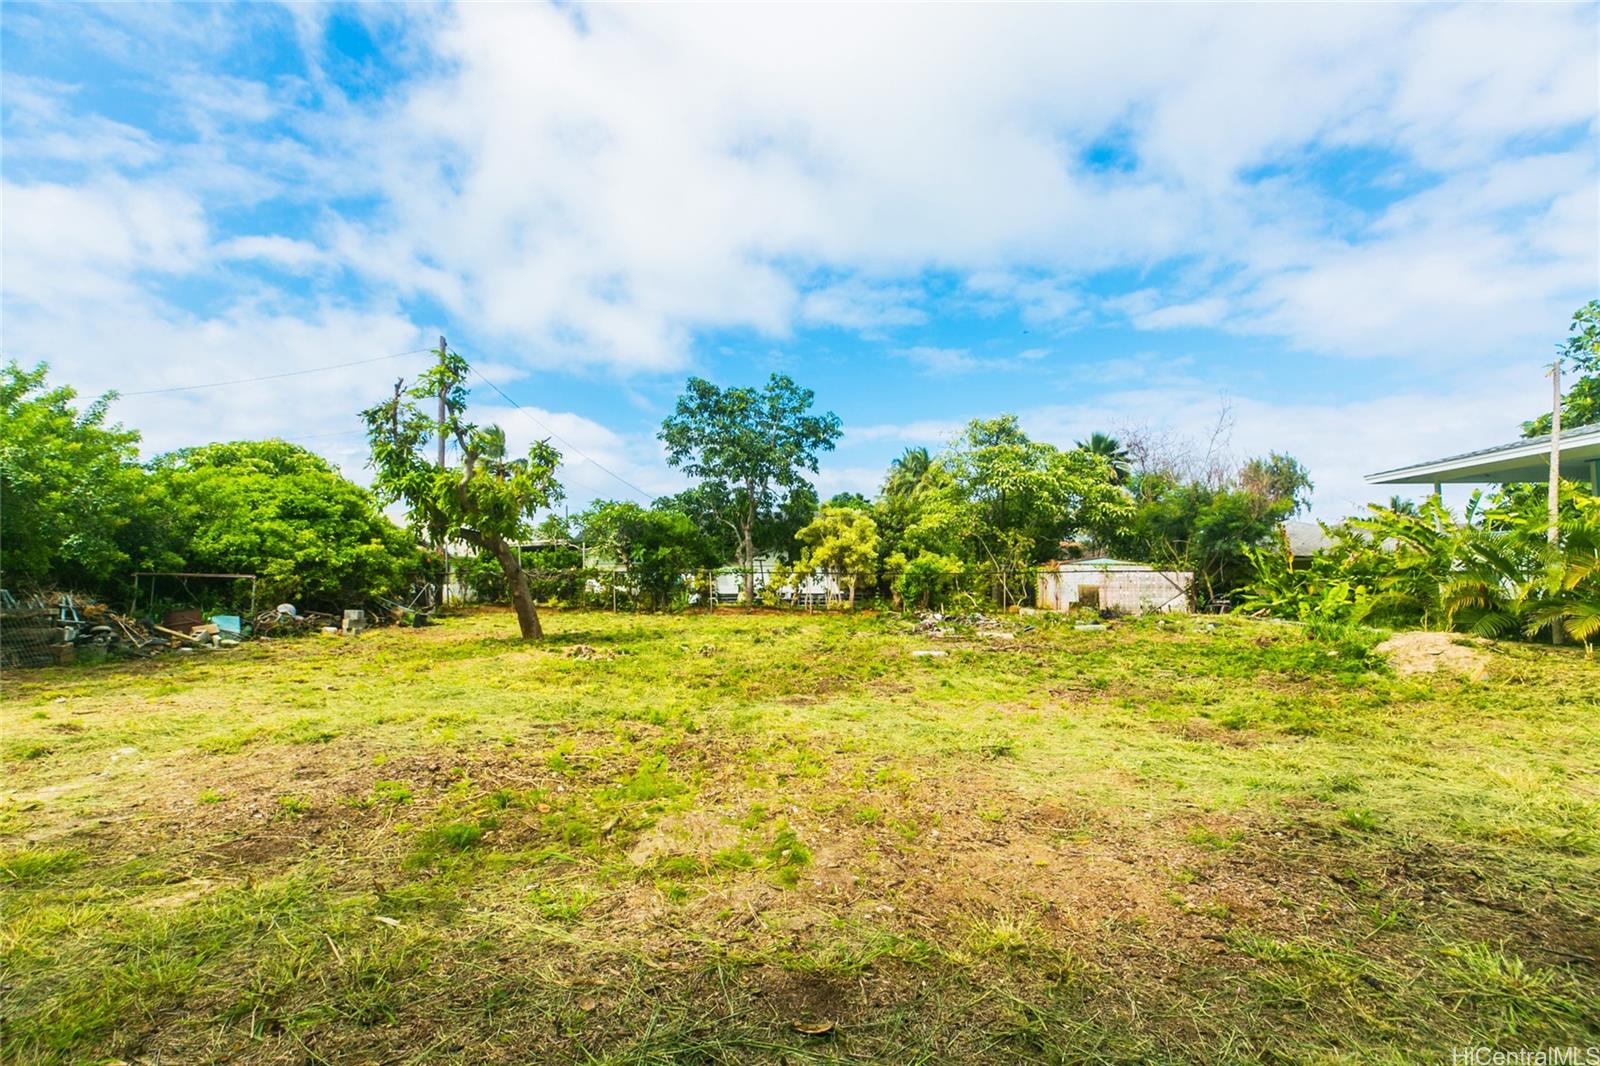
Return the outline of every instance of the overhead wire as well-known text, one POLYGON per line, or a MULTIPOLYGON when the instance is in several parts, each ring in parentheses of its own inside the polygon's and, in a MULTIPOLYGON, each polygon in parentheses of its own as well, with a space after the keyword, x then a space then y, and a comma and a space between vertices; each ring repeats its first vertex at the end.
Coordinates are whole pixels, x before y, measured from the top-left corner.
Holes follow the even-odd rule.
MULTIPOLYGON (((268 381, 382 362, 413 355, 425 354, 434 350, 423 348, 370 358, 251 377, 223 381, 119 392, 118 397, 129 397, 176 393, 268 381)), ((568 449, 628 489, 647 504, 653 502, 654 496, 585 452, 580 447, 561 435, 516 401, 475 367, 468 364, 474 374, 507 403, 521 413, 540 429, 563 444, 568 449)), ((353 435, 361 430, 296 436, 290 439, 306 440, 353 435)), ((581 487, 592 488, 596 486, 578 483, 581 487)))
POLYGON ((417 349, 371 358, 252 377, 200 384, 175 386, 117 393, 121 397, 129 397, 188 391, 266 381, 386 361, 411 355, 424 354, 431 349, 417 349))
POLYGON ((621 484, 628 488, 647 504, 652 503, 654 499, 652 495, 598 461, 558 433, 509 396, 497 385, 474 367, 468 365, 476 376, 514 408, 522 413, 537 426, 552 437, 561 442, 574 452, 621 484))

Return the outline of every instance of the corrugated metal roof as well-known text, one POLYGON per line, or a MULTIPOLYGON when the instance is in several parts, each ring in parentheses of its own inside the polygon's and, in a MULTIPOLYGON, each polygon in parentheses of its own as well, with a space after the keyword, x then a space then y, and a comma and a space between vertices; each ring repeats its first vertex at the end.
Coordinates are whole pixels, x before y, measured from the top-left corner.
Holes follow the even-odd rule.
MULTIPOLYGON (((1548 452, 1551 437, 1547 434, 1407 465, 1366 475, 1368 482, 1385 483, 1380 479, 1452 465, 1469 465, 1474 461, 1492 460, 1503 453, 1510 457, 1548 452)), ((1564 466, 1569 457, 1567 453, 1569 449, 1588 448, 1600 443, 1600 423, 1563 429, 1561 443, 1564 466)))

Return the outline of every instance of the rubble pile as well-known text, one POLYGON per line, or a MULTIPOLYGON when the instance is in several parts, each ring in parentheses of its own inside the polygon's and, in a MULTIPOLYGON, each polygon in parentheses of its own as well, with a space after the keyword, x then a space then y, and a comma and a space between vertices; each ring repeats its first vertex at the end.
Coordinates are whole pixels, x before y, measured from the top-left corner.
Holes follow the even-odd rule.
POLYGON ((108 654, 147 655, 167 648, 171 639, 154 633, 149 626, 111 610, 108 606, 67 593, 45 593, 19 599, 0 589, 0 663, 6 666, 38 666, 104 659, 108 654))
POLYGON ((299 611, 291 604, 285 603, 257 615, 254 621, 254 632, 258 637, 285 636, 306 633, 315 633, 340 626, 341 619, 332 614, 315 611, 299 611))

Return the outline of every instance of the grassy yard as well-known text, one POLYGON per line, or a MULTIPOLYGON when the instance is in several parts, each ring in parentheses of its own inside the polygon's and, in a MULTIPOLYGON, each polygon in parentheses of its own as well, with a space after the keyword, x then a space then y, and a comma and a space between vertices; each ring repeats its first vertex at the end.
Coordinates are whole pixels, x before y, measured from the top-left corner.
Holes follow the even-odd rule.
POLYGON ((1362 641, 1316 642, 1291 626, 1201 618, 1121 623, 1099 632, 1029 617, 1009 622, 1012 640, 975 630, 925 636, 897 618, 723 612, 711 617, 551 614, 546 645, 522 646, 508 613, 480 613, 426 629, 268 643, 212 655, 8 675, 4 685, 5 797, 0 816, 7 1061, 434 1063, 847 1061, 1448 1062, 1452 1046, 1600 1045, 1600 665, 1569 649, 1491 645, 1486 677, 1397 676, 1362 641))

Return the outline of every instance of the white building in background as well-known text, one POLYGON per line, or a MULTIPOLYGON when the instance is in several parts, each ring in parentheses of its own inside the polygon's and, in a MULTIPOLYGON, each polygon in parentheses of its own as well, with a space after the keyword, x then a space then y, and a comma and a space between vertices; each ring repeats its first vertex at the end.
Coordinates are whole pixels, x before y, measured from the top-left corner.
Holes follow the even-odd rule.
POLYGON ((1149 565, 1108 558, 1051 562, 1042 567, 1038 575, 1037 604, 1041 609, 1063 611, 1078 607, 1129 614, 1156 612, 1188 612, 1190 608, 1193 572, 1158 570, 1149 565))

